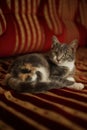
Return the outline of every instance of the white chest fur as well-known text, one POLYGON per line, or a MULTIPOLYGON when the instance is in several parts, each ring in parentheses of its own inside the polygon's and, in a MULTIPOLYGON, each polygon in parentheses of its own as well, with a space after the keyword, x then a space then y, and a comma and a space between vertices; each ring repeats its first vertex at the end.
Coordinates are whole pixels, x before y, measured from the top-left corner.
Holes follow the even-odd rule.
POLYGON ((71 72, 73 70, 75 65, 74 62, 74 61, 70 62, 65 62, 60 65, 63 66, 64 66, 69 68, 71 72))
POLYGON ((37 68, 37 71, 41 72, 42 76, 42 80, 40 81, 44 82, 47 82, 48 81, 49 73, 44 67, 41 67, 37 68))

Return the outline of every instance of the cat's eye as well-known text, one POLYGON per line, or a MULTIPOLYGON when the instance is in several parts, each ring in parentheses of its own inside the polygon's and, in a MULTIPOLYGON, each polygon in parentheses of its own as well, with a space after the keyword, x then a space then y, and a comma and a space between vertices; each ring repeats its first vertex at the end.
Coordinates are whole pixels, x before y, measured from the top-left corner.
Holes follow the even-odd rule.
POLYGON ((72 56, 69 54, 68 53, 67 58, 70 58, 72 56))
POLYGON ((65 55, 63 55, 62 54, 61 59, 64 59, 65 57, 65 55))

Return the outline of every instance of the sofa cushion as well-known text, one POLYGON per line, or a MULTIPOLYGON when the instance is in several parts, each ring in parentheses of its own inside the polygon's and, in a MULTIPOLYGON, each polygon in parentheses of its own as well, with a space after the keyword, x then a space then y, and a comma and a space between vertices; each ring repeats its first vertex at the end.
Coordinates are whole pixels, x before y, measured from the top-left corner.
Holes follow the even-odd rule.
POLYGON ((5 17, 2 10, 0 8, 0 35, 2 35, 6 30, 6 22, 5 17))
POLYGON ((77 20, 77 18, 81 16, 77 14, 79 14, 79 10, 78 5, 79 7, 80 2, 74 1, 70 1, 65 2, 64 0, 59 1, 57 0, 43 0, 45 1, 39 0, 29 0, 4 0, 0 0, 0 48, 0 57, 4 57, 9 56, 21 54, 33 52, 40 52, 47 51, 50 49, 52 41, 52 35, 56 35, 58 39, 62 42, 64 42, 68 43, 74 39, 78 39, 79 41, 79 46, 86 45, 87 37, 87 31, 86 26, 84 27, 82 23, 77 20), (69 10, 69 7, 73 7, 71 8, 69 10), (78 24, 75 23, 77 22, 78 24))

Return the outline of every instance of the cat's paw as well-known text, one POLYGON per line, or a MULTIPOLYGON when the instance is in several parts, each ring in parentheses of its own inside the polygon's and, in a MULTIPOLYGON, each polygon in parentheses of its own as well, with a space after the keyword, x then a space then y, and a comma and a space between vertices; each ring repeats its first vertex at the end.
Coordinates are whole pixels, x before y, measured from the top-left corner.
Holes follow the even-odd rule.
POLYGON ((84 84, 80 83, 75 83, 75 89, 78 90, 82 90, 84 88, 84 84))
POLYGON ((80 83, 74 83, 74 84, 68 87, 68 88, 78 90, 82 90, 84 88, 84 84, 80 83))

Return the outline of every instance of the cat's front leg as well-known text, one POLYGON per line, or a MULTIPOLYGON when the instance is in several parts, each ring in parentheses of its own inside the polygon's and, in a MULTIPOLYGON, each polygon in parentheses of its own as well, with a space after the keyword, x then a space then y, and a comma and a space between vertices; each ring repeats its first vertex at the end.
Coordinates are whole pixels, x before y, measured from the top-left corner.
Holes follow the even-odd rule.
POLYGON ((82 90, 84 88, 84 84, 80 83, 76 83, 76 81, 73 85, 69 86, 66 87, 68 88, 78 90, 82 90))
POLYGON ((69 69, 67 67, 61 66, 55 66, 57 65, 51 67, 51 75, 55 75, 63 78, 67 77, 69 74, 69 69))
POLYGON ((67 80, 74 81, 75 83, 75 79, 72 77, 68 77, 67 80))
MULTIPOLYGON (((73 85, 69 86, 66 87, 68 88, 78 90, 82 90, 84 88, 84 84, 75 82, 73 85)), ((76 80, 72 77, 71 77, 66 78, 70 81, 74 81, 76 80)))

